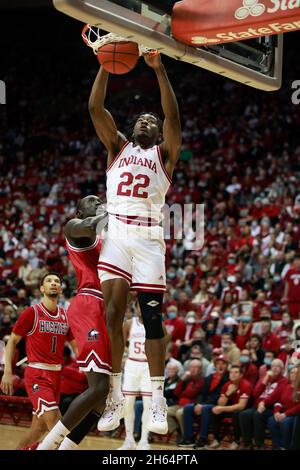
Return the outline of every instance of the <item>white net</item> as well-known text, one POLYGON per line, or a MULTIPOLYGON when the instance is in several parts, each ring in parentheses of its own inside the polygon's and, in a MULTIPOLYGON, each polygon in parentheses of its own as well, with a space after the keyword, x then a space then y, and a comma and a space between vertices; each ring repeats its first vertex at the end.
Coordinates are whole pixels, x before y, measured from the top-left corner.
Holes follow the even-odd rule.
MULTIPOLYGON (((105 35, 101 35, 100 28, 92 26, 88 24, 83 28, 82 37, 84 41, 88 46, 92 48, 95 55, 97 55, 100 47, 106 44, 111 43, 116 43, 126 41, 130 41, 124 37, 117 35, 113 33, 109 33, 105 35)), ((158 52, 156 49, 147 47, 139 44, 139 55, 148 54, 157 54, 158 52)))

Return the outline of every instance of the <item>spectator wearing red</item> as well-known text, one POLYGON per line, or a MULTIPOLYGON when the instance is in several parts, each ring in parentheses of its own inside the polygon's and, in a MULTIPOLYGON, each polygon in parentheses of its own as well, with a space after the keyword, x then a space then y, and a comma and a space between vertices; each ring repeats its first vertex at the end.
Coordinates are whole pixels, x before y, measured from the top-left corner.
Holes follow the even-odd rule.
POLYGON ((176 305, 172 305, 167 308, 166 313, 167 317, 164 322, 167 330, 168 336, 168 340, 174 343, 178 340, 182 342, 185 336, 186 326, 184 319, 178 316, 178 309, 176 305))
POLYGON ((217 406, 213 407, 211 419, 212 431, 214 438, 213 442, 205 448, 212 449, 216 449, 220 447, 220 429, 222 421, 226 418, 232 418, 234 435, 234 440, 231 444, 230 449, 232 450, 237 448, 239 444, 240 436, 239 415, 247 406, 251 393, 251 385, 248 381, 244 379, 240 365, 233 365, 230 370, 229 377, 230 380, 223 386, 217 406))
POLYGON ((232 303, 237 303, 241 298, 242 293, 242 289, 241 287, 237 285, 237 280, 236 276, 230 274, 227 278, 227 287, 224 288, 221 295, 222 302, 224 298, 227 293, 231 293, 232 297, 232 303))
POLYGON ((276 353, 273 351, 265 351, 265 353, 263 363, 259 368, 259 379, 263 379, 266 375, 269 370, 271 370, 271 366, 273 361, 276 357, 276 353))
MULTIPOLYGON (((289 371, 289 381, 284 388, 281 388, 276 395, 276 402, 274 406, 274 414, 268 420, 268 427, 271 433, 273 449, 285 449, 287 450, 291 448, 293 428, 296 417, 300 412, 300 401, 295 402, 293 398, 293 392, 297 374, 297 366, 291 364, 291 368, 289 371)), ((298 398, 300 394, 300 385, 298 388, 298 398)))
POLYGON ((184 317, 188 311, 193 310, 195 309, 195 305, 193 304, 189 298, 188 294, 184 291, 180 291, 179 293, 177 305, 178 307, 178 315, 184 317))
POLYGON ((240 413, 239 419, 242 437, 245 448, 251 448, 252 444, 252 438, 254 438, 257 448, 262 449, 264 448, 265 431, 269 417, 273 415, 273 406, 275 406, 277 394, 287 385, 288 381, 283 375, 284 369, 284 365, 282 361, 274 358, 271 368, 262 380, 259 380, 253 391, 254 405, 253 407, 240 413))
POLYGON ((168 408, 168 429, 170 433, 176 430, 179 425, 182 436, 183 434, 183 412, 185 404, 194 403, 199 395, 204 384, 204 379, 202 375, 202 365, 200 360, 195 359, 190 362, 188 371, 185 372, 179 381, 174 392, 174 396, 177 397, 177 404, 168 408))
POLYGON ((293 332, 294 322, 289 313, 286 312, 282 314, 281 325, 276 327, 274 330, 274 334, 279 338, 280 342, 280 346, 284 345, 286 342, 286 338, 291 336, 293 332))
POLYGON ((292 337, 286 337, 285 339, 285 343, 281 345, 281 350, 277 358, 282 360, 284 364, 285 368, 286 372, 287 371, 289 366, 290 360, 294 351, 294 342, 292 337))
POLYGON ((280 341, 278 337, 271 331, 272 327, 272 323, 271 319, 266 318, 265 317, 261 323, 262 348, 266 351, 267 350, 271 350, 277 353, 279 353, 280 349, 280 341))
POLYGON ((238 322, 237 334, 235 338, 236 345, 237 345, 239 349, 242 349, 246 347, 246 345, 250 338, 252 330, 252 320, 251 316, 245 313, 239 317, 238 322))
POLYGON ((250 351, 247 349, 242 349, 240 359, 241 369, 244 379, 248 381, 251 385, 252 389, 254 388, 257 382, 258 378, 258 370, 255 364, 252 363, 250 357, 250 351))
POLYGON ((294 259, 293 265, 287 272, 284 277, 285 285, 284 293, 282 301, 287 302, 289 312, 293 319, 297 319, 300 318, 300 255, 297 255, 294 259))

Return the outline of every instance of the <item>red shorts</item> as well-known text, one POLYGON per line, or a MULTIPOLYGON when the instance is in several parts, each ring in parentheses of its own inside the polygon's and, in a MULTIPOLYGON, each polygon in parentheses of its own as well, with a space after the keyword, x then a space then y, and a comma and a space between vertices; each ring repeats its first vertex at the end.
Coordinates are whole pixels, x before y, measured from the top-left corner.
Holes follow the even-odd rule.
POLYGON ((79 292, 71 302, 67 312, 69 324, 72 332, 76 340, 78 348, 78 354, 77 361, 81 371, 92 371, 110 375, 112 370, 111 363, 111 347, 106 325, 104 305, 103 301, 96 296, 88 294, 84 294, 79 292))
POLYGON ((28 396, 30 399, 33 406, 33 413, 40 417, 44 412, 53 410, 58 408, 60 397, 60 393, 61 371, 46 370, 27 366, 25 370, 25 385, 28 396))

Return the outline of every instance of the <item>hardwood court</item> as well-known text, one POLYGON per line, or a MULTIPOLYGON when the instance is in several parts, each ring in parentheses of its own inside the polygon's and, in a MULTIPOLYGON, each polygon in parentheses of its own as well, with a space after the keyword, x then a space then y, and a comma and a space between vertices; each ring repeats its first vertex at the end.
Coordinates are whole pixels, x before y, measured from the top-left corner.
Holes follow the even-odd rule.
MULTIPOLYGON (((17 444, 21 439, 28 429, 28 428, 20 426, 0 425, 0 450, 14 450, 17 444)), ((80 450, 114 450, 121 446, 123 442, 123 440, 105 437, 102 437, 89 435, 82 442, 79 447, 80 450)), ((151 450, 178 450, 178 448, 173 444, 154 443, 156 444, 151 444, 151 450)))

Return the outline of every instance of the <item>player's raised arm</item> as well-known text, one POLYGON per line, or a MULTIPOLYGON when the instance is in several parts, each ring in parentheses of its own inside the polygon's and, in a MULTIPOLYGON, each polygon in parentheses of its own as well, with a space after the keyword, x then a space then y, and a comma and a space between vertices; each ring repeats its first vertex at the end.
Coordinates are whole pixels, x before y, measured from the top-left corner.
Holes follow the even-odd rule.
POLYGON ((97 75, 94 83, 92 89, 89 100, 89 110, 97 135, 109 153, 109 160, 113 158, 118 152, 126 140, 125 136, 118 132, 116 125, 112 116, 109 111, 105 109, 104 104, 106 96, 107 85, 109 74, 101 67, 97 75))
POLYGON ((180 154, 181 140, 181 127, 180 118, 177 100, 173 89, 169 81, 165 68, 160 59, 160 54, 152 56, 150 55, 143 55, 147 64, 154 69, 157 77, 161 95, 161 103, 163 111, 165 117, 163 125, 163 143, 160 145, 164 156, 166 156, 166 162, 165 166, 170 174, 171 175, 180 154))

